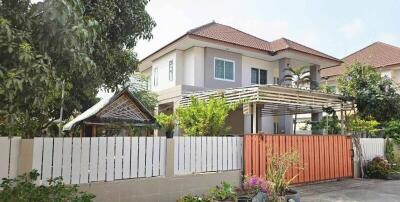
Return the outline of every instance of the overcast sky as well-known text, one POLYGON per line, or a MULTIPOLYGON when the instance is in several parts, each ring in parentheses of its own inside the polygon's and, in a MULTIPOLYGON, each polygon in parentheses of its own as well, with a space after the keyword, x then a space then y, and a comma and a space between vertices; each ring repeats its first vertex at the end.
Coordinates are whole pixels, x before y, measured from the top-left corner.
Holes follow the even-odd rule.
POLYGON ((180 36, 191 29, 214 20, 219 23, 231 26, 266 40, 271 41, 281 37, 285 37, 336 57, 341 58, 355 51, 376 41, 380 41, 400 46, 400 0, 333 0, 329 1, 323 0, 234 0, 151 0, 146 9, 158 24, 153 31, 154 38, 149 41, 140 41, 135 49, 140 59, 146 56, 180 36))

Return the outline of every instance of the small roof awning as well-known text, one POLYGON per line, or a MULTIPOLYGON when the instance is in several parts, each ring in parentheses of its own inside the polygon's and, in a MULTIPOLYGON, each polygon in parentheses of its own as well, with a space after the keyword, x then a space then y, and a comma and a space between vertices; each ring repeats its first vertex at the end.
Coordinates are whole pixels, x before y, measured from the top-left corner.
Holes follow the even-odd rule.
POLYGON ((223 97, 230 103, 234 102, 255 103, 262 106, 262 115, 285 115, 300 114, 322 112, 324 108, 331 107, 336 110, 350 110, 352 105, 342 100, 340 95, 324 93, 314 90, 307 90, 275 85, 253 85, 255 86, 233 88, 202 91, 200 92, 187 93, 182 96, 180 103, 183 107, 189 105, 191 101, 191 97, 195 97, 201 100, 207 100, 211 97, 223 97))
POLYGON ((63 126, 63 131, 69 131, 78 125, 82 123, 93 125, 105 125, 111 123, 120 123, 128 125, 150 125, 155 123, 155 119, 153 116, 143 104, 127 89, 122 90, 122 91, 115 94, 111 97, 103 99, 81 114, 63 126))

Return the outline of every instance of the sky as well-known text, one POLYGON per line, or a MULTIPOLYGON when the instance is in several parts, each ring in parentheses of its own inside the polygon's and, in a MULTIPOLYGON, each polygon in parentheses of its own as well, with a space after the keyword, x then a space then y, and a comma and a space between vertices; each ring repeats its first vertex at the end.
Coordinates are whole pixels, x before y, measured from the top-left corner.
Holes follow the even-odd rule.
POLYGON ((340 59, 374 42, 379 41, 391 44, 400 47, 400 0, 334 0, 328 1, 322 0, 215 0, 151 0, 146 9, 158 25, 153 30, 153 39, 139 42, 135 48, 139 59, 143 58, 182 35, 189 30, 214 20, 218 23, 228 25, 268 41, 272 41, 279 38, 284 37, 308 46, 340 59))

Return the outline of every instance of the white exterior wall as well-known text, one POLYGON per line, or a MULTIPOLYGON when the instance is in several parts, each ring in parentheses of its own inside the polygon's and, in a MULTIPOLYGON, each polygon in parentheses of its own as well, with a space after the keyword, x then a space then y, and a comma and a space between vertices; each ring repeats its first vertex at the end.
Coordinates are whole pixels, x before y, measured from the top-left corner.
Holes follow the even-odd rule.
MULTIPOLYGON (((167 89, 175 86, 176 84, 176 77, 177 61, 177 57, 180 61, 181 53, 177 53, 180 51, 174 51, 172 52, 167 54, 153 61, 151 71, 152 71, 151 82, 151 89, 154 91, 159 91, 167 89), (171 82, 169 79, 169 61, 173 59, 173 78, 171 82), (158 83, 155 87, 154 83, 155 75, 154 76, 155 70, 155 68, 158 68, 158 83)), ((178 67, 179 70, 182 67, 178 67)))
MULTIPOLYGON (((274 77, 279 77, 279 66, 278 61, 271 62, 254 58, 243 56, 242 57, 242 86, 250 86, 251 84, 251 68, 255 68, 267 70, 267 83, 272 85, 274 81, 274 77)), ((273 133, 273 125, 274 121, 272 116, 262 116, 261 119, 261 131, 267 133, 273 133)), ((251 124, 250 116, 246 116, 244 122, 245 128, 246 133, 250 133, 251 128, 251 124)))
POLYGON ((278 61, 271 62, 254 58, 243 56, 242 57, 242 86, 250 86, 251 84, 251 68, 255 68, 268 70, 267 71, 267 83, 269 84, 273 84, 273 77, 278 77, 279 68, 278 61))
POLYGON ((181 84, 200 87, 204 87, 204 48, 198 47, 192 47, 184 52, 184 58, 183 79, 183 83, 181 84))

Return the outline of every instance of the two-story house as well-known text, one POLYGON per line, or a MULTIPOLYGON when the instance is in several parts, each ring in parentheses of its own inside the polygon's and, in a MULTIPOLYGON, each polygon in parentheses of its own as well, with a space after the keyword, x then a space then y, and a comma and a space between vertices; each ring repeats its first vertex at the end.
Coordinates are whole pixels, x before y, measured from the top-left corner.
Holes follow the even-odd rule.
MULTIPOLYGON (((262 85, 271 84, 276 84, 283 80, 286 68, 306 65, 310 65, 310 73, 314 83, 319 83, 320 78, 319 69, 339 65, 341 61, 333 57, 285 38, 281 38, 270 42, 251 35, 231 27, 214 22, 212 22, 191 30, 148 56, 140 61, 138 71, 150 77, 151 89, 159 95, 159 104, 157 111, 171 113, 178 107, 180 96, 186 92, 200 91, 211 89, 223 89, 250 86, 256 84, 262 85)), ((262 116, 257 126, 259 131, 270 133, 293 133, 293 120, 292 115, 282 115, 280 116, 262 116)), ((227 123, 232 127, 231 134, 240 134, 249 133, 251 129, 251 118, 243 113, 242 107, 229 116, 227 123)))
POLYGON ((400 48, 398 47, 381 42, 376 42, 355 52, 343 58, 342 60, 344 63, 340 65, 321 69, 321 73, 322 83, 325 83, 329 86, 336 88, 337 84, 337 78, 345 72, 346 65, 350 65, 355 62, 358 62, 366 64, 371 65, 376 68, 380 72, 383 77, 387 77, 393 79, 395 82, 400 83, 400 48))

